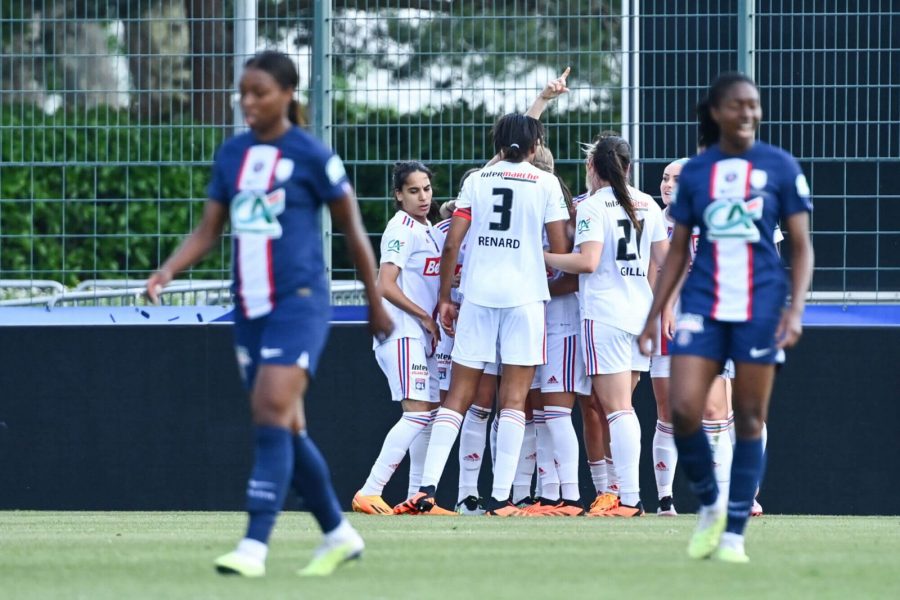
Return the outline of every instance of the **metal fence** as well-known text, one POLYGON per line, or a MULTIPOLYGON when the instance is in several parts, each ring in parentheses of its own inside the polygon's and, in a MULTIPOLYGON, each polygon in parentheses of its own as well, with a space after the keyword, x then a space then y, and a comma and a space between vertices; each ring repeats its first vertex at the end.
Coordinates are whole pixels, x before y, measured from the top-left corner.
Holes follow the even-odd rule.
MULTIPOLYGON (((98 280, 141 281, 198 222, 214 148, 241 123, 232 89, 242 61, 260 47, 276 47, 296 58, 311 128, 344 156, 375 245, 391 212, 390 174, 394 161, 415 158, 434 166, 436 199, 444 201, 457 193, 461 174, 490 156, 489 127, 504 112, 525 110, 546 81, 571 65, 570 91, 543 117, 560 173, 575 193, 583 190, 580 145, 603 129, 621 129, 635 147, 637 187, 657 196, 659 176, 667 161, 695 152, 694 105, 717 72, 738 68, 752 72, 760 84, 765 113, 761 137, 797 155, 814 189, 813 233, 818 262, 812 287, 818 300, 900 299, 900 170, 895 168, 900 122, 896 92, 900 6, 890 0, 830 1, 730 0, 678 3, 661 0, 532 0, 515 2, 374 0, 253 0, 5 1, 0 2, 0 276, 0 300, 31 303, 95 291, 97 303, 108 302, 109 287, 83 283, 98 280)), ((223 240, 220 250, 184 277, 200 290, 175 302, 206 302, 205 286, 228 280, 229 244, 223 240)), ((338 233, 333 238, 333 279, 354 279, 338 233)))

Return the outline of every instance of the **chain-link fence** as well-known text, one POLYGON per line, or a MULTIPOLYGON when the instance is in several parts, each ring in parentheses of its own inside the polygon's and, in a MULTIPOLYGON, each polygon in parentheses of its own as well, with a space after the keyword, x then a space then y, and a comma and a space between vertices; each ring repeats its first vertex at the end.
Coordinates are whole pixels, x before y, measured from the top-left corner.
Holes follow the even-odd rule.
MULTIPOLYGON (((301 74, 300 95, 309 102, 309 125, 344 157, 375 244, 392 211, 390 173, 395 160, 419 159, 434 167, 436 199, 444 201, 457 193, 461 174, 490 157, 489 125, 504 112, 525 110, 546 81, 571 65, 570 91, 543 116, 560 173, 574 193, 584 190, 580 145, 604 129, 621 129, 635 147, 637 186, 657 197, 660 172, 669 160, 695 152, 694 105, 717 72, 738 68, 751 71, 760 83, 765 115, 760 137, 797 155, 812 184, 815 204, 813 235, 818 259, 813 287, 819 299, 898 299, 900 282, 900 171, 893 169, 900 130, 896 95, 900 6, 889 0, 862 0, 856 3, 768 0, 710 0, 700 3, 575 0, 482 1, 336 0, 326 3, 303 0, 113 0, 1 1, 0 8, 0 281, 0 301, 109 289, 95 280, 141 281, 198 222, 214 148, 241 123, 234 102, 234 73, 255 49, 274 46, 294 56, 301 74)), ((228 279, 229 245, 224 239, 219 250, 185 276, 201 286, 228 279)), ((339 235, 334 235, 333 278, 354 279, 339 235)), ((202 293, 182 300, 205 302, 202 293)))

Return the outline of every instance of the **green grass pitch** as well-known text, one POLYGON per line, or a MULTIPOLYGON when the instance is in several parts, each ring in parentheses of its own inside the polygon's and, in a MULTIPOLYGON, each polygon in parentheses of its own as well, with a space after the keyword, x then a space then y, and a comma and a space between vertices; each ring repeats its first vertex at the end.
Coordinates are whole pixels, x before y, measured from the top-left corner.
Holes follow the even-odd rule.
POLYGON ((512 599, 649 598, 684 600, 692 598, 900 598, 900 518, 802 517, 768 516, 752 520, 748 534, 749 565, 728 565, 707 561, 690 561, 684 553, 695 517, 660 518, 651 515, 633 520, 572 518, 494 519, 483 517, 401 517, 349 516, 368 542, 364 558, 324 579, 299 578, 294 573, 309 557, 320 536, 309 515, 289 512, 282 516, 273 535, 265 579, 251 580, 218 576, 211 567, 214 557, 231 550, 243 530, 245 515, 237 513, 30 512, 0 512, 0 598, 66 598, 103 599, 157 598, 226 599, 230 598, 477 599, 512 599))

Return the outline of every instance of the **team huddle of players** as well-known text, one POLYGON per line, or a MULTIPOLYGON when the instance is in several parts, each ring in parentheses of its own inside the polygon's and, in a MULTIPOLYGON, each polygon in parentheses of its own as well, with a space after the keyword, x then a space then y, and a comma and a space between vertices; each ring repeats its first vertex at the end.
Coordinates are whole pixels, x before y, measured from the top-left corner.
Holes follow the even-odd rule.
MULTIPOLYGON (((494 128, 498 159, 465 177, 452 217, 433 225, 426 219, 431 205, 430 172, 421 162, 398 163, 393 182, 399 209, 382 236, 380 284, 396 327, 391 337, 375 341, 375 355, 388 380, 393 399, 402 402, 405 413, 389 433, 367 481, 353 500, 355 511, 382 514, 492 514, 508 516, 591 515, 632 517, 643 514, 638 482, 640 431, 630 398, 640 372, 649 370, 650 361, 635 345, 653 299, 648 276, 664 262, 668 239, 665 217, 653 198, 627 185, 631 148, 615 134, 601 134, 586 150, 589 192, 572 200, 552 170, 552 157, 541 144, 541 124, 527 116, 507 115, 494 128), (446 511, 433 502, 434 491, 456 437, 460 436, 460 479, 457 511, 446 511), (597 495, 587 512, 579 492, 579 446, 571 414, 580 395, 590 469, 597 495), (384 486, 408 450, 411 458, 409 500, 392 509, 381 497, 384 486), (496 395, 500 406, 489 435, 495 482, 489 499, 478 498, 477 483, 488 436, 487 425, 496 395), (591 398, 591 377, 597 380, 600 392, 591 398), (441 269, 441 256, 456 266, 441 269), (534 494, 531 479, 538 470, 534 494), (443 328, 434 318, 439 310, 443 328)), ((672 446, 670 455, 656 462, 662 497, 659 514, 676 514, 670 498, 675 456, 670 424, 659 421, 656 447, 672 446)))
MULTIPOLYGON (((669 349, 703 359, 696 365, 719 365, 732 355, 743 364, 772 365, 788 327, 800 332, 798 323, 777 323, 778 315, 795 322, 797 311, 782 311, 787 287, 777 252, 777 221, 809 210, 808 187, 795 161, 781 150, 752 140, 759 97, 754 84, 742 76, 718 81, 710 91, 730 144, 739 140, 743 149, 726 155, 717 145, 688 163, 679 159, 666 167, 661 187, 665 213, 650 196, 630 186, 631 146, 615 133, 601 133, 586 148, 587 193, 573 200, 554 172, 538 117, 549 100, 565 91, 565 74, 547 86, 528 114, 501 117, 492 131, 496 156, 483 168, 466 174, 451 216, 433 227, 428 219, 431 202, 431 172, 419 162, 397 163, 393 179, 398 211, 384 232, 378 284, 397 327, 390 337, 375 340, 375 355, 404 414, 390 432, 365 484, 353 498, 354 511, 377 514, 483 514, 499 516, 639 516, 645 513, 639 489, 640 425, 631 404, 640 373, 651 371, 659 414, 652 446, 661 515, 675 515, 671 484, 678 455, 668 403, 669 349), (460 481, 456 512, 438 507, 434 495, 450 452, 459 436, 460 481), (672 290, 697 252, 697 262, 680 299, 691 310, 678 310, 678 295, 668 292, 654 303, 652 285, 666 261, 673 230, 683 262, 666 271, 660 284, 672 290), (580 497, 578 477, 579 447, 571 416, 579 395, 587 457, 597 495, 587 510, 580 497), (411 457, 408 499, 392 508, 381 498, 383 487, 408 451, 411 457), (486 444, 486 424, 496 398, 497 411, 490 434, 493 482, 489 497, 478 498, 477 481, 486 444), (731 117, 721 112, 720 90, 747 91, 750 98, 731 117), (676 206, 673 190, 683 168, 684 202, 676 206), (533 495, 531 482, 536 467, 538 477, 533 495)), ((709 388, 702 428, 712 457, 715 472, 704 485, 727 498, 733 439, 726 368, 709 388)), ((719 503, 708 511, 717 524, 724 510, 719 503)), ((735 511, 735 529, 743 532, 742 520, 735 511)))

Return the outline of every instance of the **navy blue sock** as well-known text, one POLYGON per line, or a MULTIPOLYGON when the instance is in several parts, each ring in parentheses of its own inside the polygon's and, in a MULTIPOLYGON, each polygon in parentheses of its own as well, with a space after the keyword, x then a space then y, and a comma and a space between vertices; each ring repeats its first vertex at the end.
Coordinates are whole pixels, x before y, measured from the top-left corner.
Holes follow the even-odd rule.
POLYGON ((304 431, 293 438, 294 450, 294 475, 293 482, 294 488, 302 498, 305 506, 314 516, 318 522, 323 533, 327 533, 333 530, 341 523, 344 518, 332 483, 330 473, 324 458, 314 443, 304 431))
POLYGON ((701 427, 696 432, 687 436, 674 435, 674 439, 678 453, 678 464, 686 475, 692 490, 704 506, 714 505, 718 497, 718 487, 715 479, 711 449, 707 437, 701 427))
POLYGON ((249 522, 246 537, 267 544, 277 516, 283 506, 293 467, 292 433, 287 429, 271 426, 257 426, 255 436, 255 462, 247 488, 247 511, 249 515, 249 522))
POLYGON ((761 439, 744 439, 738 438, 734 447, 728 508, 727 532, 743 535, 758 485, 762 478, 764 469, 764 458, 761 439))

